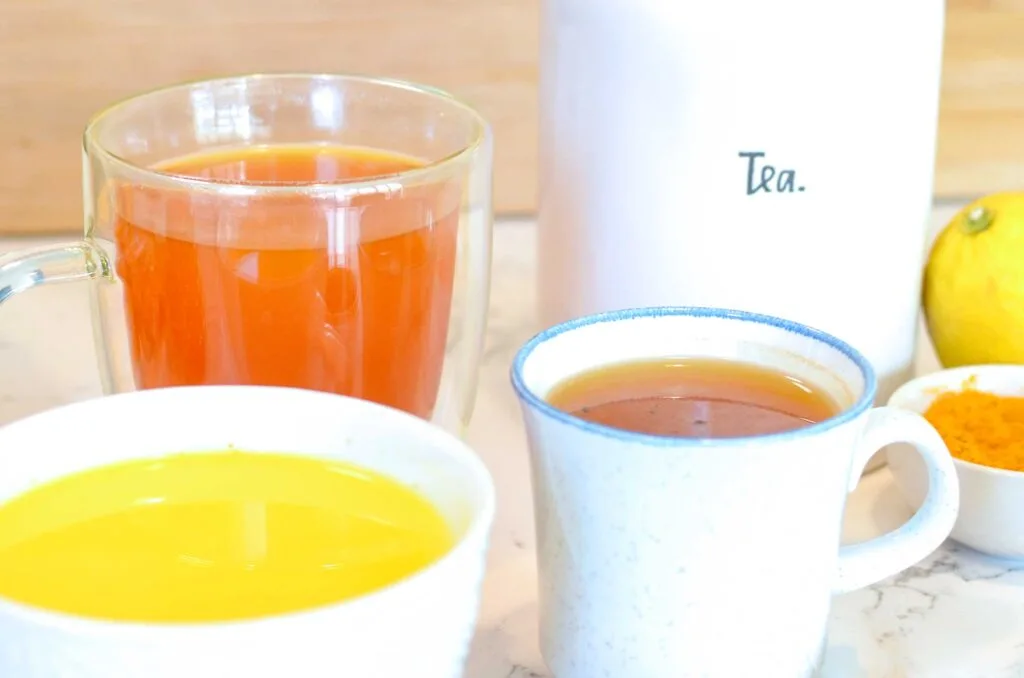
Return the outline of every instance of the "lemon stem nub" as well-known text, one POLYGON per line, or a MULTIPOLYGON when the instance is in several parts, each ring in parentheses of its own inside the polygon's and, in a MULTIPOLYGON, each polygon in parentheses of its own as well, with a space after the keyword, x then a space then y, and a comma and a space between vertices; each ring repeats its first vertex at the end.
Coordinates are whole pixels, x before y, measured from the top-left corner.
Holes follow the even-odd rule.
POLYGON ((961 221, 961 228, 966 234, 971 235, 979 233, 985 230, 991 225, 994 216, 992 212, 985 207, 979 205, 969 210, 961 221))

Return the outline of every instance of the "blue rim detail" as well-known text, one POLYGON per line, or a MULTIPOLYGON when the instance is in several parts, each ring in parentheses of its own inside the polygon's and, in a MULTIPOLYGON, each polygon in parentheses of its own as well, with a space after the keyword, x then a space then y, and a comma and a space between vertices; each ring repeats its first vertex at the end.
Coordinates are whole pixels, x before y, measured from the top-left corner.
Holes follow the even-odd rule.
POLYGON ((770 443, 819 434, 844 424, 860 416, 873 406, 877 388, 876 376, 868 360, 849 344, 827 333, 796 322, 772 316, 737 310, 708 307, 672 307, 666 306, 611 311, 577 318, 554 326, 536 334, 519 349, 512 363, 510 374, 512 385, 520 399, 543 415, 586 432, 624 441, 664 447, 710 447, 734 445, 754 441, 770 443), (586 421, 556 408, 526 386, 522 376, 523 366, 537 347, 559 335, 591 325, 665 316, 678 316, 716 318, 768 325, 820 342, 838 351, 857 365, 864 379, 864 391, 853 406, 826 420, 795 430, 764 435, 727 438, 692 438, 638 433, 586 421))

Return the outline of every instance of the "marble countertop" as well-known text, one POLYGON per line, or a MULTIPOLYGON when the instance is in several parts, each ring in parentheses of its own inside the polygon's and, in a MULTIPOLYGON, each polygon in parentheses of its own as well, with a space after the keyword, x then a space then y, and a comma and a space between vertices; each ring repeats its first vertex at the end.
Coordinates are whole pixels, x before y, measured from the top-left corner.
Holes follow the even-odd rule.
MULTIPOLYGON (((993 560, 948 542, 930 558, 896 577, 869 588, 835 598, 823 678, 1024 678, 1024 564, 993 560)), ((466 674, 467 678, 548 678, 537 648, 536 577, 527 452, 518 406, 508 382, 507 370, 516 349, 538 329, 533 318, 535 225, 528 221, 511 221, 496 227, 492 307, 477 406, 467 439, 490 466, 498 487, 499 503, 480 618, 466 674)), ((53 406, 100 395, 85 286, 67 284, 33 290, 4 303, 0 327, 0 423, 53 406)), ((895 489, 887 468, 866 475, 848 503, 843 540, 853 543, 888 531, 905 521, 910 513, 895 489)), ((927 371, 937 366, 929 345, 923 340, 917 369, 927 371)), ((0 251, 32 245, 40 241, 0 239, 0 251)), ((953 207, 936 208, 932 225, 946 223, 953 207)))

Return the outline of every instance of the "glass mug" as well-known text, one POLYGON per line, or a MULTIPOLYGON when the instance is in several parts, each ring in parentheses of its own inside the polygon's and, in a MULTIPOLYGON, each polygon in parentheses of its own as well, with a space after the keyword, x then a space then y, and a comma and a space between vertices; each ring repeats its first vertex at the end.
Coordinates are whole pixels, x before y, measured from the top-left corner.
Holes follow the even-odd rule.
POLYGON ((94 331, 103 393, 179 385, 238 384, 286 386, 341 393, 393 406, 462 433, 471 415, 484 334, 490 283, 492 139, 488 124, 471 108, 439 90, 392 80, 338 75, 283 74, 234 77, 171 86, 122 101, 94 116, 85 130, 83 159, 85 232, 83 240, 14 253, 0 258, 0 301, 42 283, 90 280, 94 331))

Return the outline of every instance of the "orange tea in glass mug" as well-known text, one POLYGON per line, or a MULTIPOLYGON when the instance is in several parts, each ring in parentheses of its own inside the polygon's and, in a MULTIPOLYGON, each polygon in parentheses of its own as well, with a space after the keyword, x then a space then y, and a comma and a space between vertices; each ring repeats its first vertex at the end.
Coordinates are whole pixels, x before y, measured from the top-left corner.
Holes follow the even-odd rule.
POLYGON ((91 278, 104 392, 183 385, 232 384, 287 386, 333 392, 373 400, 458 429, 467 424, 473 400, 488 298, 491 236, 491 138, 488 126, 474 110, 438 90, 390 80, 330 75, 254 75, 178 85, 130 98, 92 118, 84 137, 85 235, 83 241, 6 256, 0 269, 0 298, 44 282, 91 278))

